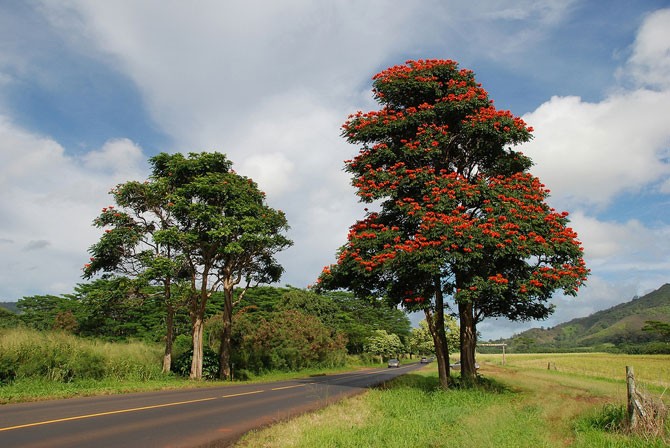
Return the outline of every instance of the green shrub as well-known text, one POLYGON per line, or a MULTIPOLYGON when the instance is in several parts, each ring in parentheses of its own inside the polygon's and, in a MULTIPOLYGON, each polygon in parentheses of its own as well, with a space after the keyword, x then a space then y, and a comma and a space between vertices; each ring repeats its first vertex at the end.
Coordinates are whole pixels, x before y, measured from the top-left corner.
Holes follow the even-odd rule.
MULTIPOLYGON (((203 351, 203 360, 202 377, 205 379, 216 379, 219 366, 219 361, 218 354, 209 348, 204 346, 203 351)), ((189 350, 176 357, 172 364, 172 371, 183 377, 188 377, 190 373, 193 355, 193 350, 189 350)))

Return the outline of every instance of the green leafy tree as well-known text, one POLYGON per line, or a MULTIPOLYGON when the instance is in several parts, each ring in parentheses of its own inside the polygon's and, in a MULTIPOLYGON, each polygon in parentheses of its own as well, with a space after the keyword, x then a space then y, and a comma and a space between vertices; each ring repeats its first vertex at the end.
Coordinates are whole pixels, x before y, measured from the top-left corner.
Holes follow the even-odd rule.
POLYGON ((90 282, 77 285, 74 292, 66 296, 71 300, 78 303, 77 319, 78 323, 77 332, 80 336, 97 337, 115 341, 134 339, 156 342, 161 341, 165 335, 165 315, 164 304, 160 294, 148 293, 146 287, 138 288, 139 284, 132 279, 121 276, 112 276, 104 278, 96 279, 90 282))
POLYGON ((372 335, 368 339, 366 345, 366 351, 381 357, 389 357, 398 356, 405 351, 404 345, 398 335, 393 333, 389 333, 384 330, 375 330, 372 335))
MULTIPOLYGON (((408 344, 411 352, 421 355, 434 354, 435 352, 435 344, 433 339, 433 335, 426 320, 422 320, 417 327, 412 329, 408 344)), ((445 330, 449 348, 450 347, 459 347, 459 330, 458 323, 452 316, 446 315, 445 318, 445 330)))
POLYGON ((436 351, 431 332, 426 321, 422 320, 417 327, 412 329, 409 339, 408 347, 411 353, 419 355, 425 355, 432 354, 436 351))
POLYGON ((363 353, 366 340, 377 329, 383 329, 391 333, 395 333, 403 340, 409 337, 411 325, 409 320, 402 310, 386 306, 380 301, 367 301, 359 299, 349 292, 343 291, 334 291, 318 294, 312 290, 289 287, 282 288, 262 287, 251 288, 240 303, 241 307, 250 307, 248 312, 267 314, 271 312, 285 310, 297 310, 316 317, 335 333, 343 335, 346 339, 348 352, 352 354, 363 353))
POLYGON ((56 324, 58 316, 69 312, 75 315, 79 314, 79 304, 75 301, 71 300, 67 297, 50 295, 37 295, 35 296, 27 296, 18 300, 17 307, 20 312, 19 316, 20 320, 30 327, 39 330, 52 330, 56 324))
POLYGON ((280 279, 282 269, 273 256, 293 243, 282 234, 289 228, 284 213, 266 206, 264 194, 252 180, 232 171, 232 163, 221 153, 192 153, 187 157, 181 154, 172 155, 161 153, 150 160, 153 167, 152 178, 167 183, 168 203, 175 225, 169 229, 170 235, 184 260, 190 283, 188 305, 193 327, 193 352, 191 378, 198 379, 202 377, 202 352, 205 311, 208 300, 213 292, 223 289, 224 301, 222 313, 223 325, 220 348, 220 378, 229 377, 233 308, 251 284, 270 283, 280 279), (235 299, 234 288, 241 284, 241 294, 235 299))
POLYGON ((549 191, 526 170, 532 165, 531 160, 510 147, 530 140, 532 129, 508 111, 497 110, 470 70, 459 69, 457 63, 447 60, 419 60, 386 69, 374 77, 373 91, 382 108, 377 111, 353 114, 343 126, 343 134, 349 142, 362 145, 358 156, 344 163, 362 202, 379 204, 379 212, 370 212, 350 229, 347 242, 339 251, 337 264, 326 268, 319 279, 320 288, 347 288, 360 297, 385 297, 393 304, 402 304, 407 310, 423 310, 435 343, 441 386, 447 388, 449 383, 449 351, 445 331, 444 311, 449 297, 457 309, 460 325, 461 374, 466 380, 475 378, 476 323, 487 317, 503 316, 517 320, 547 317, 553 309, 547 302, 556 289, 573 296, 586 277, 581 247, 574 232, 567 227, 567 214, 556 212, 544 203, 549 191))
POLYGON ((378 329, 382 329, 390 333, 396 334, 403 342, 410 336, 411 323, 403 311, 395 307, 390 307, 381 300, 362 300, 350 292, 342 291, 330 291, 319 295, 321 299, 316 298, 314 292, 310 292, 309 297, 317 301, 322 300, 327 300, 335 307, 332 315, 324 315, 320 317, 327 325, 331 326, 346 335, 348 352, 354 354, 364 352, 367 339, 378 329))
POLYGON ((5 328, 12 328, 16 327, 20 325, 21 321, 18 315, 11 311, 1 306, 0 307, 0 329, 5 328))
POLYGON ((207 304, 211 295, 222 288, 224 297, 220 376, 225 377, 228 373, 234 287, 245 281, 240 297, 251 283, 271 282, 279 279, 282 269, 274 258, 274 253, 292 244, 282 233, 288 227, 283 213, 272 209, 265 204, 264 195, 253 181, 234 172, 230 161, 221 153, 192 153, 188 155, 161 153, 149 160, 153 170, 147 182, 130 182, 117 186, 112 192, 118 207, 105 207, 94 224, 106 230, 98 243, 90 248, 91 260, 85 267, 85 276, 89 277, 99 271, 121 273, 133 278, 145 293, 150 285, 161 285, 163 302, 166 312, 166 345, 163 369, 169 369, 174 335, 174 317, 183 302, 188 309, 192 326, 193 356, 190 376, 194 379, 202 378, 203 329, 207 304))
MULTIPOLYGON (((270 370, 296 370, 309 367, 343 365, 346 353, 344 336, 325 325, 315 315, 310 315, 295 309, 286 309, 267 313, 254 313, 247 309, 241 308, 236 312, 233 324, 233 339, 236 348, 233 358, 236 367, 257 373, 270 370)), ((210 334, 217 334, 217 326, 221 326, 221 319, 216 317, 207 322, 210 334)), ((215 346, 221 341, 217 339, 210 341, 210 346, 215 346)))
POLYGON ((648 320, 650 321, 645 321, 645 324, 642 328, 643 331, 658 334, 663 341, 670 342, 670 323, 648 320))
POLYGON ((160 285, 161 289, 156 295, 162 302, 165 314, 165 347, 163 359, 163 372, 169 372, 171 367, 173 342, 175 337, 175 315, 184 304, 184 295, 176 292, 184 289, 179 283, 180 275, 184 276, 186 269, 184 254, 180 250, 176 222, 172 213, 170 198, 174 188, 164 178, 154 177, 146 182, 131 181, 117 185, 110 193, 113 197, 116 205, 103 208, 101 213, 94 221, 94 226, 105 229, 99 241, 90 248, 91 260, 84 267, 84 277, 89 279, 98 272, 110 272, 131 278, 137 283, 137 292, 144 284, 143 293, 148 294, 156 294, 154 285, 160 285))
POLYGON ((56 330, 61 330, 69 333, 73 333, 77 330, 78 326, 77 320, 71 309, 63 312, 59 312, 55 317, 53 329, 56 330))

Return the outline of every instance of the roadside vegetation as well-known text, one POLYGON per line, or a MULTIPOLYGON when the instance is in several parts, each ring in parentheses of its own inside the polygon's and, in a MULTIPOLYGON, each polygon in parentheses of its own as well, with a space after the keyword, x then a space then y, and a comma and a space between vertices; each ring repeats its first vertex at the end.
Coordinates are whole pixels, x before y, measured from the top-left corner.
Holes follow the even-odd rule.
MULTIPOLYGON (((114 394, 139 391, 210 386, 230 384, 230 381, 192 381, 188 379, 189 353, 185 352, 179 357, 185 367, 184 376, 174 372, 164 373, 161 368, 162 348, 160 343, 136 341, 124 341, 112 342, 99 339, 78 337, 63 331, 40 331, 23 326, 9 329, 0 329, 0 404, 80 396, 114 394)), ((297 369, 288 368, 269 370, 257 373, 243 371, 234 381, 272 381, 311 375, 337 372, 371 364, 374 360, 372 356, 346 355, 335 363, 317 363, 297 369)), ((216 373, 215 366, 210 372, 216 373)))
POLYGON ((594 448, 665 447, 670 440, 670 425, 666 424, 662 435, 630 434, 624 429, 626 382, 620 377, 589 377, 551 370, 530 368, 504 367, 487 362, 482 365, 482 379, 477 387, 461 387, 456 376, 454 387, 447 391, 439 389, 437 367, 433 364, 419 372, 406 375, 382 387, 316 412, 246 435, 236 446, 240 448, 261 447, 269 448, 330 447, 405 447, 410 446, 441 447, 563 447, 594 448))
MULTIPOLYGON (((135 374, 152 380, 161 370, 165 342, 163 313, 152 288, 137 292, 130 283, 117 278, 96 280, 90 283, 78 285, 74 293, 60 296, 34 296, 21 298, 17 303, 18 314, 7 311, 0 314, 0 345, 8 348, 0 353, 0 384, 7 384, 17 379, 36 377, 65 382, 83 378, 98 379, 106 376, 114 361, 101 359, 100 356, 141 346, 144 353, 142 361, 152 365, 141 370, 133 364, 135 374)), ((304 288, 262 286, 251 288, 240 298, 233 325, 231 339, 233 349, 230 365, 233 380, 243 380, 272 372, 293 371, 315 368, 334 368, 349 365, 351 356, 362 357, 365 362, 384 356, 397 356, 413 343, 426 345, 422 339, 413 338, 409 320, 402 311, 376 303, 359 300, 350 293, 336 292, 321 296, 304 288), (380 331, 392 336, 401 343, 395 352, 389 353, 386 347, 369 352, 369 338, 380 331)), ((218 376, 220 341, 224 321, 219 310, 224 299, 222 293, 214 293, 205 312, 203 378, 210 380, 218 376)), ((189 377, 192 361, 192 340, 188 313, 181 307, 174 317, 174 340, 172 344, 172 373, 189 377)), ((115 379, 124 379, 129 367, 122 365, 136 358, 123 352, 121 366, 115 379)))

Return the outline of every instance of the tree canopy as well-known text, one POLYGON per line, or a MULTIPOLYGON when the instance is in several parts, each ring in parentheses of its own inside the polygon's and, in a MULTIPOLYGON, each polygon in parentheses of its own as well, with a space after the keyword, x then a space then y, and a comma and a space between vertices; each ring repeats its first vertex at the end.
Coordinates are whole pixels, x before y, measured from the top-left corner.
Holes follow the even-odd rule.
MULTIPOLYGON (((152 171, 149 181, 124 183, 111 190, 119 207, 105 207, 94 225, 106 228, 99 242, 91 247, 91 262, 85 266, 85 276, 89 277, 99 271, 118 272, 163 285, 169 322, 177 304, 172 299, 173 284, 176 279, 189 285, 181 295, 187 304, 193 327, 193 356, 191 376, 198 379, 202 377, 202 338, 206 305, 212 293, 220 289, 227 295, 224 305, 224 333, 222 337, 222 357, 230 358, 230 320, 232 316, 232 290, 243 281, 247 288, 251 283, 272 282, 279 279, 282 269, 273 255, 292 243, 282 234, 288 227, 284 213, 265 205, 265 195, 251 179, 237 174, 224 154, 202 152, 187 155, 162 153, 150 159, 152 171)), ((222 359, 223 375, 227 374, 227 361, 222 359)))
POLYGON ((574 231, 567 226, 567 214, 554 211, 545 202, 549 192, 528 170, 532 164, 530 159, 511 147, 530 140, 532 128, 508 111, 496 109, 486 91, 476 81, 472 71, 459 68, 456 62, 448 60, 418 60, 384 70, 373 78, 373 92, 381 110, 352 114, 343 126, 343 136, 351 143, 362 145, 357 156, 344 162, 360 200, 380 209, 370 212, 352 226, 345 245, 339 250, 337 264, 325 268, 319 279, 320 288, 347 288, 362 296, 382 296, 410 310, 424 310, 435 340, 442 385, 448 384, 448 354, 444 326, 445 299, 451 297, 460 317, 462 374, 475 376, 474 351, 476 340, 476 323, 486 317, 503 316, 513 319, 543 318, 553 310, 547 302, 556 289, 573 296, 588 274, 582 258, 582 249, 574 231))

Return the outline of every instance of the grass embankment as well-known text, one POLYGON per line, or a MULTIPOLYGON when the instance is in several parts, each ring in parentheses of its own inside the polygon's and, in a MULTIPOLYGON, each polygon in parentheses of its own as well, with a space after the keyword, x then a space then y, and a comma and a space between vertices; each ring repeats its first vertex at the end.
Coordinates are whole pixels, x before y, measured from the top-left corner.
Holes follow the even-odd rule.
MULTIPOLYGON (((0 330, 0 404, 82 396, 113 394, 153 390, 217 386, 232 384, 224 381, 192 381, 187 378, 161 372, 163 347, 159 344, 149 344, 141 342, 114 343, 91 339, 85 339, 61 332, 41 332, 23 328, 0 330)), ((349 365, 338 368, 305 370, 298 372, 274 372, 261 376, 251 377, 247 382, 259 382, 276 381, 303 376, 349 370, 356 364, 353 358, 349 365)))
POLYGON ((627 435, 621 432, 605 430, 609 423, 623 416, 626 390, 624 380, 576 375, 554 370, 529 368, 505 367, 482 362, 483 387, 473 389, 457 388, 447 391, 438 390, 436 366, 432 364, 418 373, 409 374, 381 389, 377 389, 327 408, 246 436, 237 446, 242 447, 403 447, 499 447, 503 448, 540 447, 666 447, 668 443, 660 438, 627 435))
POLYGON ((170 381, 169 377, 161 373, 161 348, 157 345, 150 345, 138 342, 120 343, 113 343, 79 338, 66 333, 56 332, 40 332, 27 329, 9 329, 0 332, 0 403, 23 401, 47 397, 54 398, 92 394, 96 389, 100 393, 115 393, 142 389, 150 384, 157 388, 170 381))

